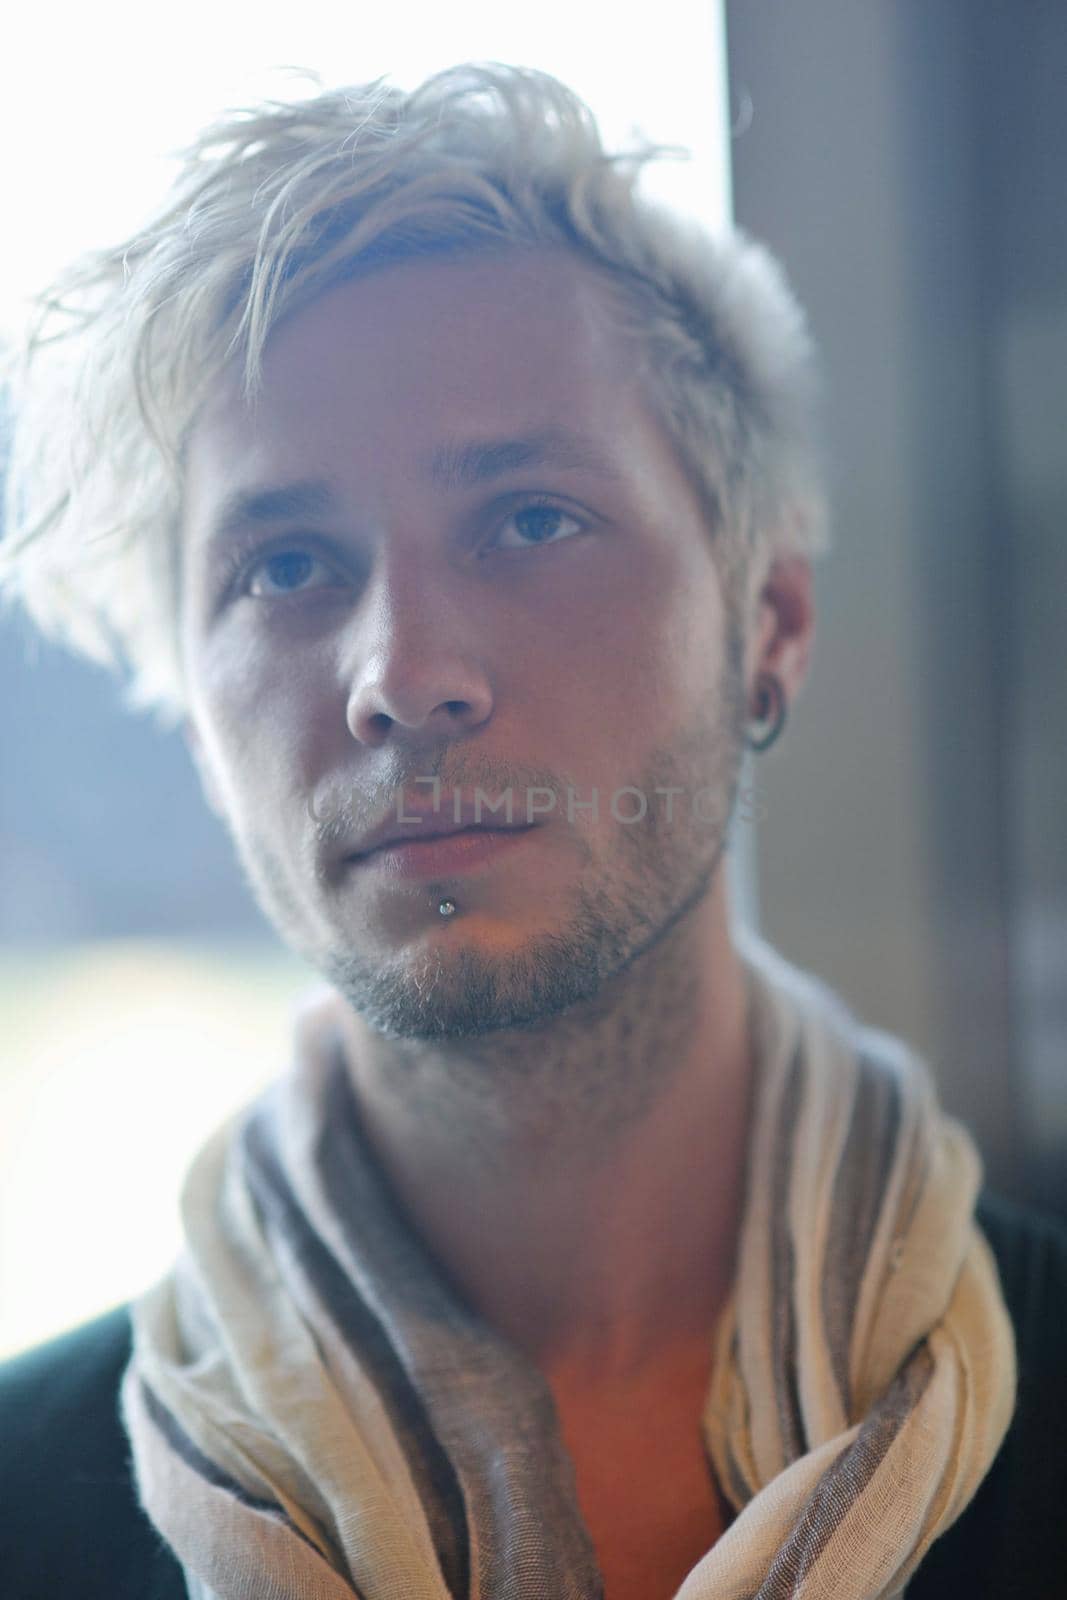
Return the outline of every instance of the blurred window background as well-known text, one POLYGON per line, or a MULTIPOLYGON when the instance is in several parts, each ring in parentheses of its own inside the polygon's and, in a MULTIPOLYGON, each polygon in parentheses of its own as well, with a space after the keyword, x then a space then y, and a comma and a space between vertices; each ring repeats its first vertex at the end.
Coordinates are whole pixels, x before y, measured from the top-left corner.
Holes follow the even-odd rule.
MULTIPOLYGON (((651 18, 596 0, 580 8, 547 2, 531 13, 471 2, 356 23, 340 6, 185 8, 161 62, 145 12, 103 3, 64 22, 63 59, 53 58, 48 15, 20 21, 37 75, 9 59, 0 115, 11 167, 0 326, 15 326, 19 300, 80 249, 122 237, 159 198, 172 151, 224 107, 305 90, 271 68, 312 67, 329 85, 388 74, 405 86, 456 60, 497 58, 552 70, 590 101, 611 144, 642 134, 692 149, 694 159, 645 174, 645 187, 718 227, 732 214, 781 257, 822 347, 835 548, 818 571, 819 631, 813 673, 783 742, 751 769, 758 825, 741 824, 733 863, 744 912, 788 958, 822 975, 870 1023, 903 1035, 931 1060, 945 1103, 975 1130, 991 1180, 1003 1191, 1067 1213, 1067 862, 1061 817, 1067 764, 1067 682, 1059 643, 1067 633, 1065 378, 1067 370, 1067 216, 1060 179, 1067 153, 1067 9, 1060 1, 856 0, 665 0, 651 18)), ((122 713, 111 680, 34 639, 22 621, 2 620, 0 649, 7 692, 0 703, 0 1355, 127 1297, 166 1270, 178 1240, 176 1196, 188 1158, 220 1119, 286 1063, 291 1006, 315 977, 281 948, 243 886, 225 831, 204 804, 182 742, 122 713)))

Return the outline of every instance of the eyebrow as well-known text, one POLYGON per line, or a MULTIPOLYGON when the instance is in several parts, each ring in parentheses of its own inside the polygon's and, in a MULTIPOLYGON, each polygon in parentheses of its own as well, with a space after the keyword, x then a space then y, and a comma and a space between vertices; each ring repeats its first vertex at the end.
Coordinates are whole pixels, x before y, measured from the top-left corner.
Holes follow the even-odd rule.
POLYGON ((250 491, 239 491, 227 498, 211 528, 208 544, 213 545, 225 540, 248 525, 268 525, 303 517, 322 517, 336 506, 336 496, 324 480, 305 480, 283 485, 250 491))
MULTIPOLYGON (((420 462, 422 478, 436 487, 452 490, 475 487, 529 466, 552 466, 590 471, 617 481, 623 474, 605 451, 587 435, 559 426, 550 426, 524 436, 439 446, 420 462)), ((293 483, 234 493, 226 500, 212 525, 207 544, 214 547, 247 526, 276 524, 303 517, 324 517, 338 508, 338 498, 326 480, 300 480, 293 483)))
POLYGON ((622 474, 602 448, 590 436, 559 426, 551 426, 522 437, 463 444, 447 444, 435 450, 424 464, 424 476, 432 483, 440 487, 452 489, 476 486, 523 467, 548 465, 592 471, 617 480, 622 474))

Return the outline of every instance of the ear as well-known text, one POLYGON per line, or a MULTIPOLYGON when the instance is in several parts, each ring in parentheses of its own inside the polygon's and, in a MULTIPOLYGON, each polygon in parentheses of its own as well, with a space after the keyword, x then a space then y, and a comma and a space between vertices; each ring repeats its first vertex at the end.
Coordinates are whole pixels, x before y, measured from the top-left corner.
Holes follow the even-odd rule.
POLYGON ((753 619, 749 632, 746 656, 746 684, 751 688, 760 672, 772 672, 781 682, 788 704, 795 699, 807 675, 814 637, 814 609, 813 576, 810 560, 802 555, 782 555, 772 558, 757 580, 750 613, 753 619))
POLYGON ((203 794, 208 805, 219 817, 225 820, 226 810, 219 785, 211 766, 210 760, 198 729, 190 718, 186 717, 182 721, 180 731, 198 774, 203 794))

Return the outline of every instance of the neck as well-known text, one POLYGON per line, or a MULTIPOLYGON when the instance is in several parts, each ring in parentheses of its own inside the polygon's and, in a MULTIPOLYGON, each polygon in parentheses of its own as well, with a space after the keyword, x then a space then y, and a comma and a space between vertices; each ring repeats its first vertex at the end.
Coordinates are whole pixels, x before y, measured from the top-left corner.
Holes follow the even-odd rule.
POLYGON ((346 1050, 368 1137, 403 1207, 462 1295, 488 1321, 544 1367, 623 1377, 658 1359, 665 1349, 707 1339, 732 1281, 752 1076, 743 971, 729 935, 721 873, 699 907, 585 1005, 537 1029, 434 1045, 383 1039, 342 1007, 346 1050))

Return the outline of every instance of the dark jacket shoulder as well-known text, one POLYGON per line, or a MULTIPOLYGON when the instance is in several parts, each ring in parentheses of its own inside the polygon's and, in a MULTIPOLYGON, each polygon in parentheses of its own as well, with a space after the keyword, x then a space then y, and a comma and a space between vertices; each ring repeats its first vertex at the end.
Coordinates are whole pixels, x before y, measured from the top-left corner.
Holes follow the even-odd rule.
POLYGON ((1016 1337, 1019 1381, 1016 1410, 1007 1435, 992 1468, 961 1518, 933 1547, 907 1590, 909 1600, 940 1600, 957 1593, 975 1600, 1009 1600, 1063 1592, 1067 1553, 1067 1360, 1064 1331, 1067 1326, 1067 1227, 1000 1198, 984 1194, 978 1209, 978 1220, 994 1254, 1016 1337))
POLYGON ((187 1600, 180 1565, 138 1505, 132 1481, 127 1440, 118 1409, 119 1382, 131 1353, 131 1327, 127 1308, 119 1307, 0 1366, 0 1593, 7 1600, 113 1600, 136 1596, 141 1600, 187 1600))

